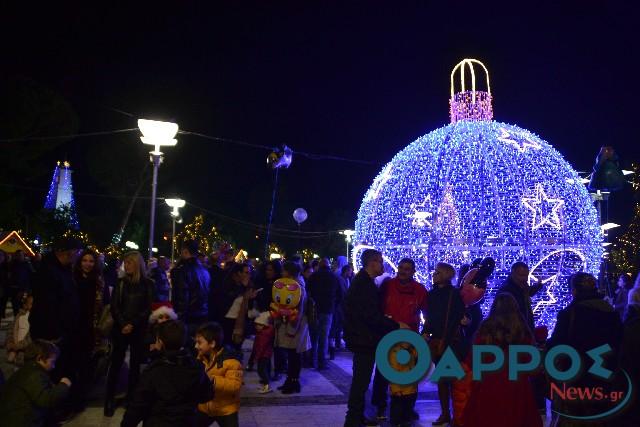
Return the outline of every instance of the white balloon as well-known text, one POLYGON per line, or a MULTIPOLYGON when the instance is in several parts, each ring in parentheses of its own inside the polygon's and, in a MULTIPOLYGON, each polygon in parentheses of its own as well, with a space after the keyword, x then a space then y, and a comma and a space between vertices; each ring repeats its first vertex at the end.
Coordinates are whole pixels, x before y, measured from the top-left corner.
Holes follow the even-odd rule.
POLYGON ((294 220, 299 224, 303 223, 308 217, 307 211, 302 208, 298 208, 294 210, 293 215, 294 220))

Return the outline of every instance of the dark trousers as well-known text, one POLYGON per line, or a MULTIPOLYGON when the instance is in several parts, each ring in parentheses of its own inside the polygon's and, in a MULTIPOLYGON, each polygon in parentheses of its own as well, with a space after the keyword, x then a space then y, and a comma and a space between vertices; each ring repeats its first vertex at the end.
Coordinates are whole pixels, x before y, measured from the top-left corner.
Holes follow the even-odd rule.
MULTIPOLYGON (((124 360, 127 347, 130 351, 128 386, 128 396, 131 397, 140 376, 140 366, 145 355, 144 342, 145 330, 141 328, 135 328, 129 335, 123 335, 120 330, 114 330, 113 339, 113 346, 112 357, 107 376, 107 380, 106 399, 113 399, 119 372, 124 360)), ((120 327, 115 324, 114 328, 120 327)))
POLYGON ((287 374, 287 378, 292 379, 299 379, 302 366, 302 354, 297 352, 295 349, 286 349, 287 359, 288 365, 287 374))
POLYGON ((317 321, 310 329, 311 340, 313 359, 313 364, 317 363, 318 368, 326 366, 326 357, 328 349, 328 340, 332 322, 333 314, 319 313, 317 321))
POLYGON ((362 420, 364 416, 365 406, 365 395, 369 385, 375 362, 375 353, 373 350, 368 352, 355 352, 353 355, 353 371, 352 382, 349 394, 348 403, 348 408, 345 421, 345 427, 360 426, 362 420))
POLYGON ((257 372, 260 378, 260 384, 269 384, 271 377, 271 362, 270 358, 260 358, 257 363, 257 372))
POLYGON ((387 407, 387 392, 389 383, 385 377, 376 368, 373 383, 372 394, 372 398, 371 403, 379 409, 384 411, 387 407))
POLYGON ((216 423, 221 427, 239 427, 238 412, 228 415, 224 416, 210 417, 205 414, 198 412, 196 418, 196 427, 209 427, 211 424, 216 423))
POLYGON ((390 423, 394 425, 413 422, 414 418, 413 417, 415 404, 417 399, 417 394, 409 394, 411 395, 395 396, 391 395, 390 414, 390 423))
POLYGON ((13 314, 15 318, 19 312, 21 305, 20 299, 21 295, 20 289, 12 288, 5 288, 2 296, 0 299, 0 319, 5 317, 6 307, 8 302, 11 301, 13 314))
POLYGON ((232 338, 233 336, 233 332, 235 328, 236 319, 232 319, 224 318, 222 324, 224 336, 224 344, 238 351, 242 350, 241 349, 241 344, 234 343, 232 338))
POLYGON ((287 350, 277 346, 274 350, 274 370, 276 374, 282 374, 287 372, 287 350))

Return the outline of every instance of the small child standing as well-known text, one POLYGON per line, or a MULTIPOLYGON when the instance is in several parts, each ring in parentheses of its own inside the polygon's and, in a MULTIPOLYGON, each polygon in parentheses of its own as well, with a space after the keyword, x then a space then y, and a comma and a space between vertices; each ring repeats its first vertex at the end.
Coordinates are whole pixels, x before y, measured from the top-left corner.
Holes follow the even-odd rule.
POLYGON ((24 354, 27 347, 31 342, 29 331, 29 316, 33 303, 33 296, 24 293, 20 310, 13 323, 8 330, 6 341, 7 357, 7 361, 21 367, 24 363, 24 354))
POLYGON ((258 373, 261 385, 258 390, 259 393, 264 394, 273 391, 270 387, 271 369, 271 358, 273 354, 273 346, 275 333, 275 329, 271 324, 271 319, 270 312, 262 312, 255 320, 256 333, 254 345, 255 359, 257 362, 258 373))
POLYGON ((205 371, 213 386, 214 398, 206 403, 198 405, 198 415, 196 423, 198 427, 207 427, 216 421, 220 426, 229 427, 237 427, 239 423, 238 413, 240 405, 240 391, 243 379, 243 371, 241 361, 242 355, 232 348, 224 346, 224 334, 222 326, 217 323, 206 323, 198 328, 195 335, 195 346, 198 353, 198 358, 204 365, 205 371))
POLYGON ((56 361, 60 353, 58 347, 49 341, 35 340, 27 348, 25 352, 26 364, 10 377, 0 395, 0 414, 2 414, 2 425, 7 427, 16 426, 43 426, 47 416, 63 402, 69 393, 71 382, 68 378, 62 378, 58 384, 54 385, 49 376, 49 372, 55 368, 56 361))

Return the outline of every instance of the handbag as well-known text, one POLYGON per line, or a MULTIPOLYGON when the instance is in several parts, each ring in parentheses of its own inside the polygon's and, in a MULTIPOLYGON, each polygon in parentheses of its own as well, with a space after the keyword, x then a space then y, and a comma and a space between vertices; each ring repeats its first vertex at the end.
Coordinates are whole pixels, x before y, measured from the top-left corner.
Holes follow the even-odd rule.
POLYGON ((428 345, 433 359, 440 359, 444 352, 446 348, 446 342, 444 337, 446 336, 448 329, 449 314, 451 307, 453 293, 456 290, 452 290, 449 297, 445 319, 445 321, 442 338, 432 338, 428 341, 428 345))
MULTIPOLYGON (((110 304, 106 304, 103 308, 98 321, 96 328, 103 338, 109 338, 112 332, 114 324, 114 320, 111 313, 110 304)), ((120 303, 122 303, 122 294, 123 284, 121 279, 116 286, 120 296, 120 303)), ((114 288, 114 294, 116 293, 114 288)))
POLYGON ((109 303, 103 307, 103 309, 98 321, 97 329, 104 338, 110 337, 114 324, 114 320, 111 313, 109 303))

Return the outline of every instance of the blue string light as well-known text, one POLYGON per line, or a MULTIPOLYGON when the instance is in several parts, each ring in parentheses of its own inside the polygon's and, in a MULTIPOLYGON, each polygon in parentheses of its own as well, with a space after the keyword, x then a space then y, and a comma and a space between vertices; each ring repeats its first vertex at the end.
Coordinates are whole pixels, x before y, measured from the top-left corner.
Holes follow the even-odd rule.
POLYGON ((463 112, 452 110, 452 123, 419 138, 397 154, 380 172, 367 192, 359 210, 355 228, 353 257, 356 264, 363 249, 374 248, 382 251, 388 268, 394 270, 400 258, 409 257, 417 262, 417 279, 428 284, 436 262, 445 261, 457 267, 478 257, 491 256, 496 260, 496 271, 487 291, 483 310, 487 313, 497 289, 508 274, 512 263, 519 260, 527 262, 531 270, 530 280, 533 284, 539 279, 545 283, 545 288, 531 300, 536 321, 553 329, 557 312, 571 301, 567 278, 576 271, 597 273, 602 255, 601 234, 597 214, 590 196, 576 172, 557 150, 536 135, 517 126, 485 119, 492 116, 489 96, 473 98, 469 96, 463 112))

